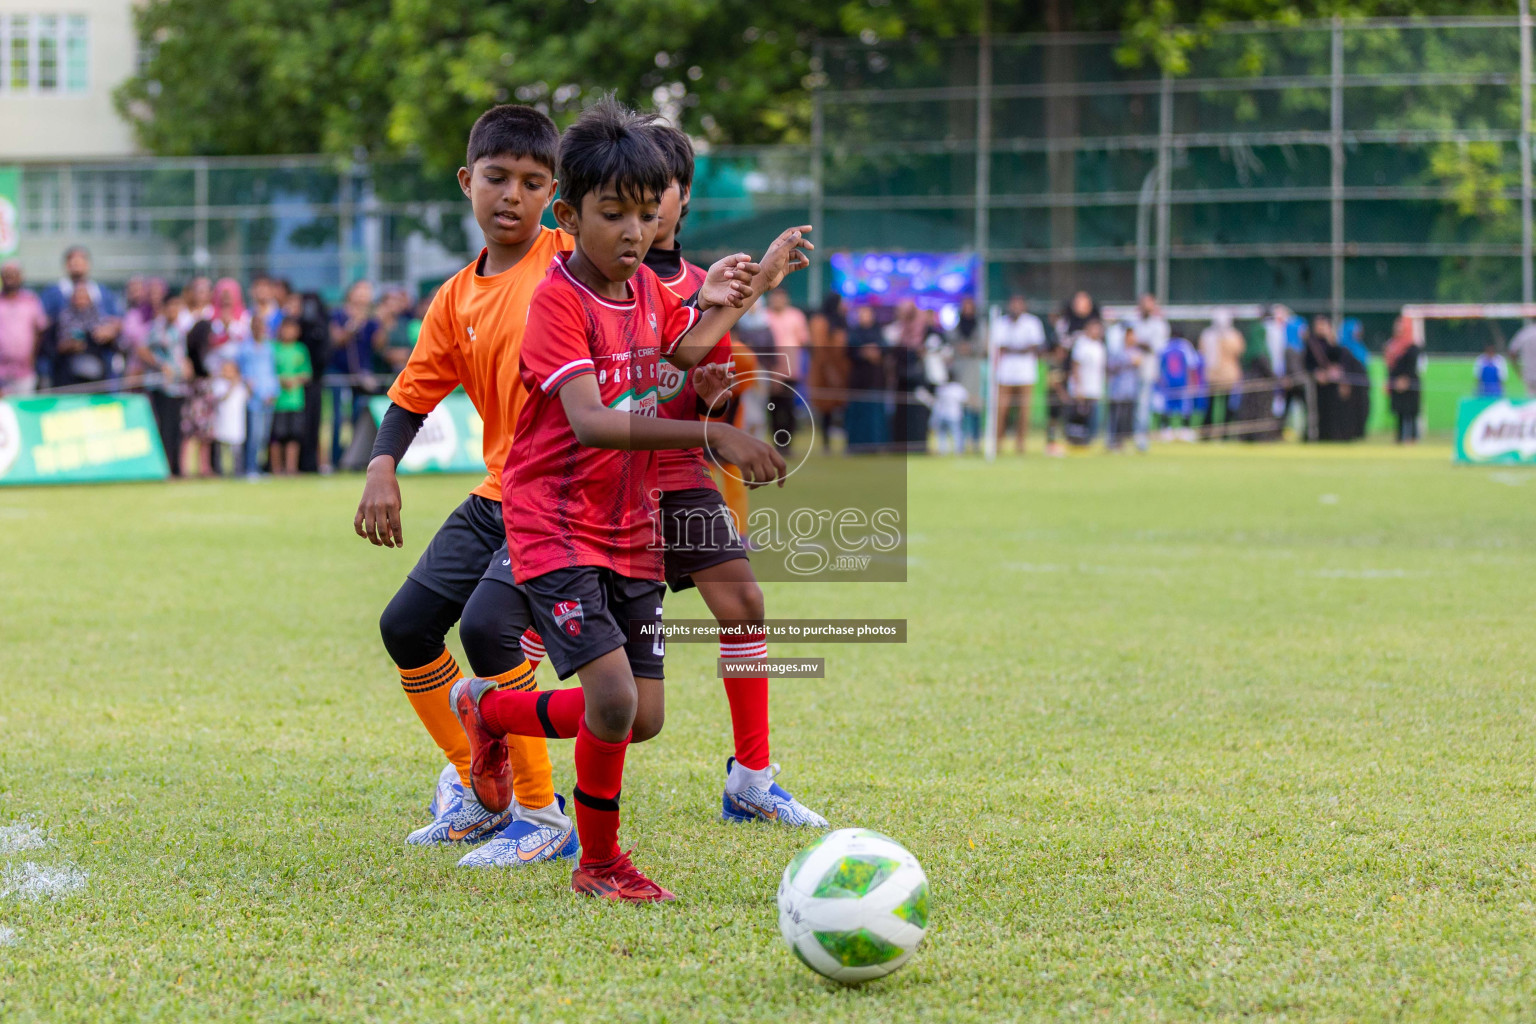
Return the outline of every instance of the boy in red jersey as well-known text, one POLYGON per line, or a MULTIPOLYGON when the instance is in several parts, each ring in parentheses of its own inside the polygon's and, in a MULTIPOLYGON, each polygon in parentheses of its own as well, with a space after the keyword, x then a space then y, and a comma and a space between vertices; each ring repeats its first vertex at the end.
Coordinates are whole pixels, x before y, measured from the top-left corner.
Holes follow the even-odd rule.
MULTIPOLYGON (((409 701, 449 762, 440 775, 430 810, 435 820, 406 837, 410 844, 471 843, 494 837, 492 854, 509 832, 527 848, 512 863, 574 855, 578 838, 553 789, 545 740, 516 736, 507 743, 515 774, 516 807, 491 810, 478 803, 469 784, 469 748, 447 694, 462 674, 443 640, 456 621, 472 671, 506 686, 534 687, 520 648, 517 615, 526 615, 507 568, 492 554, 504 543, 501 473, 527 392, 518 373, 518 360, 530 299, 556 253, 571 248, 569 235, 540 226, 540 218, 554 195, 558 132, 548 117, 528 106, 502 105, 484 112, 471 131, 459 182, 486 240, 481 255, 442 286, 426 315, 418 343, 389 393, 392 403, 382 421, 354 522, 355 531, 380 547, 399 548, 403 540, 396 466, 428 415, 449 393, 462 386, 484 422, 483 451, 489 475, 442 525, 382 615, 380 629, 409 701)), ((483 846, 460 862, 475 866, 483 861, 483 846)))
POLYGON ((688 371, 705 358, 767 282, 804 263, 799 230, 785 233, 758 268, 741 255, 715 264, 691 304, 667 290, 641 262, 655 235, 660 197, 669 182, 665 161, 646 131, 649 122, 609 99, 587 110, 562 138, 559 161, 563 184, 555 215, 576 244, 568 258, 559 257, 534 295, 521 356, 523 380, 530 390, 503 478, 503 507, 512 572, 559 676, 578 675, 581 687, 538 694, 498 690, 489 679, 461 679, 449 696, 470 740, 472 784, 482 803, 492 809, 509 801, 506 735, 575 735, 576 784, 574 796, 583 857, 571 883, 576 892, 629 901, 670 900, 673 895, 640 873, 617 843, 623 764, 628 743, 658 731, 663 707, 661 608, 663 566, 652 539, 657 477, 655 450, 712 445, 752 483, 782 482, 787 468, 773 448, 729 426, 656 417, 660 357, 688 371))
MULTIPOLYGON (((666 583, 675 592, 695 586, 720 627, 719 648, 721 661, 743 664, 767 657, 763 597, 730 509, 715 485, 702 448, 660 450, 658 464, 666 583)), ((825 819, 799 802, 774 781, 779 766, 770 762, 767 676, 730 676, 723 681, 730 709, 735 752, 727 761, 721 816, 725 821, 770 821, 789 826, 828 827, 825 819)), ((657 235, 644 260, 667 288, 684 298, 690 298, 705 278, 704 270, 685 261, 676 235, 687 213, 695 160, 686 134, 660 122, 652 127, 653 138, 667 160, 671 181, 660 202, 657 235)), ((658 415, 669 419, 732 422, 734 401, 705 402, 687 372, 662 365, 658 415)), ((731 365, 731 339, 722 338, 704 362, 731 365)))

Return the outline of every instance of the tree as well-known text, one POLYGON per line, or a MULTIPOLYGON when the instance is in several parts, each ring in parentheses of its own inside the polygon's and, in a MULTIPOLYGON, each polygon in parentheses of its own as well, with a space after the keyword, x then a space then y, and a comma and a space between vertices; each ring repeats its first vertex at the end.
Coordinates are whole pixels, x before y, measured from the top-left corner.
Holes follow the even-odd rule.
MULTIPOLYGON (((150 0, 135 13, 141 45, 148 55, 140 73, 120 88, 117 102, 145 147, 162 155, 326 152, 345 157, 421 154, 435 167, 460 161, 466 127, 489 104, 514 100, 541 105, 559 120, 569 119, 596 95, 612 89, 633 105, 662 108, 698 136, 735 144, 793 141, 807 132, 816 38, 887 39, 909 35, 945 38, 977 31, 982 0, 838 0, 821 4, 782 0, 516 0, 465 5, 424 0, 150 0)), ((999 30, 1034 28, 1026 5, 997 4, 999 30)))
POLYGON ((662 108, 695 135, 730 144, 800 141, 808 131, 815 39, 855 39, 870 43, 913 37, 938 40, 976 33, 988 2, 994 31, 1119 30, 1126 34, 1120 57, 1127 65, 1153 61, 1179 75, 1221 23, 1251 20, 1291 22, 1337 14, 1347 16, 1508 13, 1509 0, 1047 0, 828 0, 487 0, 476 5, 406 0, 149 0, 135 9, 144 66, 118 91, 118 104, 147 150, 171 156, 329 152, 343 157, 421 154, 437 168, 458 161, 466 126, 491 103, 515 100, 541 105, 560 121, 570 117, 597 94, 611 89, 633 105, 662 108))

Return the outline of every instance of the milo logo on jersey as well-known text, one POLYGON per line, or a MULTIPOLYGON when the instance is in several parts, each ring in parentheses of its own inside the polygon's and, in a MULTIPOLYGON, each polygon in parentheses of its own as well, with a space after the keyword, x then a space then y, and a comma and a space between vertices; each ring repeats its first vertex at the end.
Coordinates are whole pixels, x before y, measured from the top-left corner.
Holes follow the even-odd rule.
POLYGON ((676 398, 681 394, 688 379, 688 372, 673 366, 669 363, 662 362, 658 371, 658 390, 660 403, 665 404, 676 398))
POLYGON ((644 416, 657 416, 657 389, 654 385, 643 389, 632 388, 606 403, 609 408, 644 416))

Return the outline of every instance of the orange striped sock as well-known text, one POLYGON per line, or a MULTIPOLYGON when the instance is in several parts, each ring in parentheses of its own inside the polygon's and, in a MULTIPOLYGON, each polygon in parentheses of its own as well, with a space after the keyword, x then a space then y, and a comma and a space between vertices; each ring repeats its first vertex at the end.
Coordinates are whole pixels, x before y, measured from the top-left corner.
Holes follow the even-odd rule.
POLYGON ((447 758, 455 766, 464 787, 470 786, 470 753, 468 739, 448 700, 448 695, 453 684, 463 676, 451 653, 445 648, 441 655, 425 666, 411 669, 399 669, 402 688, 424 726, 447 758))
MULTIPOLYGON (((524 809, 535 810, 549 806, 554 802, 552 767, 544 737, 508 735, 504 737, 512 773, 515 799, 524 809)), ((514 669, 488 678, 497 683, 497 690, 533 691, 537 689, 533 665, 526 661, 514 669)))

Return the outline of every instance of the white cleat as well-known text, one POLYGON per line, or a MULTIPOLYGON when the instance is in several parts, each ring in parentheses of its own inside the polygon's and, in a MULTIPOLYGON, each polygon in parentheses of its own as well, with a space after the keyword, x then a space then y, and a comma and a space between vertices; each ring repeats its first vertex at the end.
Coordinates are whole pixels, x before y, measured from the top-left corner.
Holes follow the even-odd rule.
POLYGON ((722 800, 722 819, 730 822, 767 821, 793 827, 829 828, 826 819, 803 805, 774 781, 781 769, 777 762, 760 771, 752 771, 737 764, 732 756, 727 761, 727 783, 722 800), (736 791, 732 791, 732 781, 737 783, 736 791))

